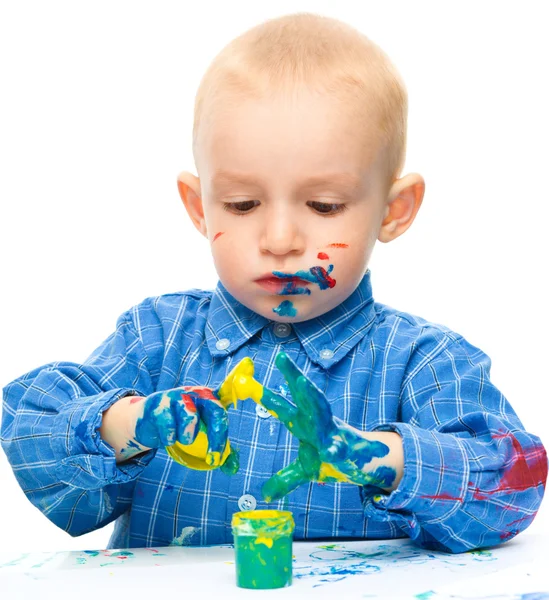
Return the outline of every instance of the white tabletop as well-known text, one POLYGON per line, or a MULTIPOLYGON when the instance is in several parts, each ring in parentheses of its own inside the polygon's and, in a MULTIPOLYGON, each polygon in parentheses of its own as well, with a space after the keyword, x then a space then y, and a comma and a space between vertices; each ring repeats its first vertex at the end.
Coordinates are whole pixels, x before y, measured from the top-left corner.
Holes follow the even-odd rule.
POLYGON ((8 600, 64 600, 100 600, 114 598, 146 599, 179 598, 198 600, 204 598, 290 598, 308 596, 334 599, 392 597, 436 600, 444 598, 482 598, 514 600, 534 600, 549 599, 549 561, 543 558, 546 536, 525 532, 513 540, 492 549, 452 555, 422 550, 407 539, 342 542, 294 542, 293 583, 290 587, 276 590, 247 590, 236 587, 233 546, 187 547, 163 547, 139 549, 53 552, 49 553, 0 553, 0 598, 8 600))

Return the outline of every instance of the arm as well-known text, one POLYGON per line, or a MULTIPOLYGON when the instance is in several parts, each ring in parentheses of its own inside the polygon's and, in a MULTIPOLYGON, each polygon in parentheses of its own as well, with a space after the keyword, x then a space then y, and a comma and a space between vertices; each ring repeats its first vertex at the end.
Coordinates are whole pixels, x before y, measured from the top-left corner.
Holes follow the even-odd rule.
POLYGON ((116 331, 105 340, 83 364, 64 362, 49 363, 18 378, 5 386, 2 416, 1 443, 18 481, 29 500, 54 523, 74 536, 99 528, 114 520, 130 507, 135 481, 155 454, 154 450, 117 465, 115 451, 99 434, 103 413, 121 398, 128 396, 144 396, 154 391, 146 354, 129 314, 125 312, 117 321, 116 331))
POLYGON ((403 422, 388 423, 376 429, 396 431, 402 436, 404 453, 404 474, 398 488, 389 495, 365 497, 365 516, 394 522, 421 546, 437 550, 457 552, 498 544, 517 535, 533 521, 544 494, 547 473, 547 455, 539 438, 527 432, 507 400, 489 379, 490 358, 462 338, 445 347, 429 360, 418 361, 403 384, 401 396, 403 422))

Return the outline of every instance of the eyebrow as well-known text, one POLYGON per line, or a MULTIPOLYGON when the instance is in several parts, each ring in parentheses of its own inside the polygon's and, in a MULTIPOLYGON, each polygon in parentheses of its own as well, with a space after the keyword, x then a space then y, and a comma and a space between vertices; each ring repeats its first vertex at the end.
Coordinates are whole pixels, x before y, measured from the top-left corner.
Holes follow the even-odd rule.
MULTIPOLYGON (((314 187, 323 185, 336 184, 344 186, 348 188, 355 189, 360 186, 360 179, 351 173, 339 172, 309 177, 301 182, 301 187, 314 187)), ((261 185, 261 180, 256 176, 222 170, 218 170, 213 175, 212 180, 212 184, 236 183, 256 185, 261 185)))

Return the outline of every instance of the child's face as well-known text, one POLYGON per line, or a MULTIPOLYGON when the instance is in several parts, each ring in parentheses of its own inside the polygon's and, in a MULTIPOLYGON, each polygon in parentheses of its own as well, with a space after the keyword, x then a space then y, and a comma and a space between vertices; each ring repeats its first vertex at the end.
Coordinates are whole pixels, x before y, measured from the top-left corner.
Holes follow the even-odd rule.
POLYGON ((236 107, 219 111, 201 138, 197 162, 200 175, 199 186, 193 186, 185 203, 196 226, 210 241, 216 269, 220 279, 230 293, 242 303, 259 314, 276 321, 298 322, 323 314, 342 302, 354 291, 364 274, 386 212, 387 194, 383 179, 383 156, 366 140, 375 138, 373 132, 359 131, 333 100, 303 92, 293 101, 246 101, 236 107))

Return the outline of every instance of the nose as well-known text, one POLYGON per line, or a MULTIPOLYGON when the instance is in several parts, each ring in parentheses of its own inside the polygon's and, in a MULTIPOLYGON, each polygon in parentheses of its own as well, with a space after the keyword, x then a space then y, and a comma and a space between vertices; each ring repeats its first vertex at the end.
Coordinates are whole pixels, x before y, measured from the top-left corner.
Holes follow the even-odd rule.
POLYGON ((270 253, 276 255, 283 255, 291 253, 300 254, 304 252, 305 248, 305 241, 304 232, 293 212, 292 208, 288 206, 278 206, 273 208, 265 213, 265 219, 260 240, 260 249, 262 253, 270 253))

